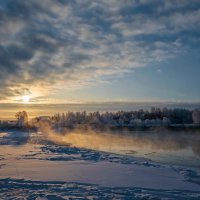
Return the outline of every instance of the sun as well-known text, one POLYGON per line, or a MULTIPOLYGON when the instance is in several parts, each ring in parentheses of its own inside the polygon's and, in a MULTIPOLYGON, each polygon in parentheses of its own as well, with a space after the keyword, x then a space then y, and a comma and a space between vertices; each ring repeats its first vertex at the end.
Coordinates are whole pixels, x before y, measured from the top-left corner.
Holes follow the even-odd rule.
POLYGON ((23 98, 22 99, 23 103, 29 103, 30 97, 29 95, 25 95, 21 97, 23 98))

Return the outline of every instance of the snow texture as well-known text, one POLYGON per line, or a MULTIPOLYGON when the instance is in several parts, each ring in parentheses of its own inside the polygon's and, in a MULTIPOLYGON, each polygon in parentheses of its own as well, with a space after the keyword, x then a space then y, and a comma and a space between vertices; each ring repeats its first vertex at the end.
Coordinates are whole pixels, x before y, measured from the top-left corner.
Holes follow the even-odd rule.
POLYGON ((4 200, 11 199, 30 199, 34 200, 69 199, 162 199, 200 199, 200 170, 196 168, 163 164, 154 162, 145 158, 136 158, 132 156, 119 155, 98 151, 64 145, 57 145, 45 140, 36 140, 37 133, 21 133, 19 138, 19 132, 0 133, 0 199, 4 200))

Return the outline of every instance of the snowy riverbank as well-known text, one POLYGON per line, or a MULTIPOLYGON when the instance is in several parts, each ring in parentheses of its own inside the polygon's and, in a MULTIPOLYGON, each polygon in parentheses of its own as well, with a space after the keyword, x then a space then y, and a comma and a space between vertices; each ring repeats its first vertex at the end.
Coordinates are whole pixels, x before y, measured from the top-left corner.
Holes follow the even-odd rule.
POLYGON ((37 133, 23 133, 9 132, 5 133, 1 132, 0 137, 0 199, 16 199, 21 197, 29 199, 68 199, 72 198, 89 199, 151 199, 155 198, 160 199, 166 197, 170 199, 200 199, 200 169, 196 168, 162 164, 143 158, 137 158, 126 155, 120 155, 64 145, 58 145, 45 140, 42 136, 38 136, 37 133))

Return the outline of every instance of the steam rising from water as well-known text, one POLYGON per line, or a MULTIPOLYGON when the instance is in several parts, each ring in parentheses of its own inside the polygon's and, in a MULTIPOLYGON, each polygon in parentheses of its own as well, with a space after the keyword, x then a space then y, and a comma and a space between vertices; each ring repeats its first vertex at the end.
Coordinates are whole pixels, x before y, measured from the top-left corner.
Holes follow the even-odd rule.
POLYGON ((104 131, 96 131, 92 129, 88 128, 85 130, 78 129, 72 130, 65 130, 61 132, 57 132, 52 129, 47 123, 43 123, 39 125, 41 131, 47 138, 47 139, 55 143, 64 145, 69 144, 76 147, 85 148, 103 151, 115 151, 119 150, 130 151, 135 152, 144 150, 145 151, 150 152, 158 150, 162 151, 162 150, 166 151, 167 150, 172 151, 185 150, 191 149, 195 155, 200 156, 200 136, 199 132, 186 132, 180 131, 176 132, 165 129, 156 130, 152 131, 133 131, 131 132, 126 130, 122 131, 116 131, 114 132, 110 130, 104 131))

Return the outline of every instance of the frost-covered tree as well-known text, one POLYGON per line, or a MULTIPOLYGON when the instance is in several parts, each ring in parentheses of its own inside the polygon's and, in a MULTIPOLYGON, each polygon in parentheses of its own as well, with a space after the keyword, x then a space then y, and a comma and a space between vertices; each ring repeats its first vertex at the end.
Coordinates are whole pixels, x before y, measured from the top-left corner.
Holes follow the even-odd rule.
POLYGON ((193 119, 192 118, 192 111, 185 109, 173 109, 163 108, 162 110, 158 108, 152 108, 151 110, 147 110, 129 111, 107 112, 102 113, 98 112, 93 112, 87 113, 86 111, 82 112, 69 112, 61 114, 57 114, 51 117, 50 116, 51 124, 55 127, 72 127, 89 125, 92 126, 120 126, 124 127, 126 126, 133 127, 144 126, 148 127, 155 126, 167 126, 175 124, 191 124, 193 120, 195 123, 200 123, 198 116, 199 110, 195 110, 193 113, 193 119))
POLYGON ((194 125, 195 124, 200 124, 200 109, 195 109, 192 113, 192 117, 194 125))
POLYGON ((163 117, 162 124, 165 126, 169 126, 171 124, 170 120, 166 117, 163 117))

